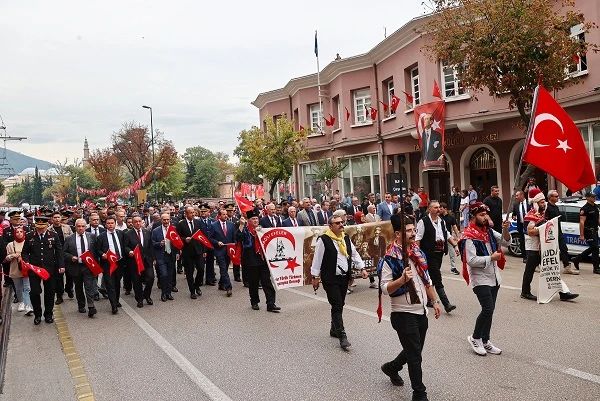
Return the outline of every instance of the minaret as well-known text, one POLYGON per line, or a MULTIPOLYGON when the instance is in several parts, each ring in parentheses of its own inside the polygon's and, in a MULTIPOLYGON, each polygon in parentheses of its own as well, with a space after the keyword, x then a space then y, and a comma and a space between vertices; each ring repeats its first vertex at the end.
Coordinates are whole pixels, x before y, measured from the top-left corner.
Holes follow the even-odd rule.
POLYGON ((86 167, 89 163, 89 148, 87 138, 86 136, 84 143, 83 153, 84 153, 82 162, 84 167, 86 167))

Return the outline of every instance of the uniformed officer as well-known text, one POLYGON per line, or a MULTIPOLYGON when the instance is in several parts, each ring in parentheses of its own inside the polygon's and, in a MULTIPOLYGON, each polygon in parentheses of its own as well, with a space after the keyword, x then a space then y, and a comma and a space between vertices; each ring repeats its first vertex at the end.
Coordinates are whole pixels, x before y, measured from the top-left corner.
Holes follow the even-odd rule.
MULTIPOLYGON (((48 271, 50 278, 44 281, 44 315, 46 323, 54 323, 53 314, 55 287, 56 280, 58 274, 63 274, 65 270, 64 260, 64 256, 62 252, 62 244, 56 232, 49 231, 48 228, 49 217, 45 216, 36 217, 35 230, 26 234, 25 241, 22 251, 22 259, 26 262, 38 267, 40 267, 48 271)), ((34 311, 34 325, 40 324, 42 315, 41 300, 42 287, 41 284, 42 280, 36 273, 29 273, 30 285, 30 295, 31 301, 34 311)))
POLYGON ((600 211, 598 207, 595 203, 595 194, 591 191, 586 193, 586 203, 580 210, 580 241, 584 241, 588 243, 588 248, 578 256, 574 257, 572 261, 576 269, 579 270, 579 262, 585 257, 591 254, 593 265, 593 273, 600 274, 600 269, 598 237, 598 227, 600 224, 600 211))
MULTIPOLYGON (((236 213, 236 207, 234 203, 229 203, 225 205, 225 210, 227 211, 228 221, 231 221, 234 225, 237 231, 239 224, 239 217, 236 213)), ((241 273, 241 266, 237 264, 233 264, 233 268, 234 280, 237 282, 242 282, 241 273)))

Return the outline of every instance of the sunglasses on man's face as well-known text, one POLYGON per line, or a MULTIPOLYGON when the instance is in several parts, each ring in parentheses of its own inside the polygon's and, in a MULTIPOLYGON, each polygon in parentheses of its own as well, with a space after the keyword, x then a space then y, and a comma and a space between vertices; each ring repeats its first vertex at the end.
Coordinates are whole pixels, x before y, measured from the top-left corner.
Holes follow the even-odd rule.
POLYGON ((344 223, 341 221, 337 221, 339 222, 333 222, 330 224, 341 225, 344 223))

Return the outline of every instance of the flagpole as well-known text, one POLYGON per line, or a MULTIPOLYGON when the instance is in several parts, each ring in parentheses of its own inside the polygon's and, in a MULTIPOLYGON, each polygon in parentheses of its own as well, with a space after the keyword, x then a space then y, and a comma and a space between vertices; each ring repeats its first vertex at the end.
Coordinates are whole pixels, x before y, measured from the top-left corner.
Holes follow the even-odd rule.
MULTIPOLYGON (((319 108, 320 106, 319 113, 319 126, 322 127, 323 110, 321 94, 320 75, 319 59, 318 50, 317 34, 317 30, 315 30, 315 51, 317 67, 317 82, 318 88, 319 108)), ((321 133, 322 134, 324 134, 323 130, 320 127, 321 133)))

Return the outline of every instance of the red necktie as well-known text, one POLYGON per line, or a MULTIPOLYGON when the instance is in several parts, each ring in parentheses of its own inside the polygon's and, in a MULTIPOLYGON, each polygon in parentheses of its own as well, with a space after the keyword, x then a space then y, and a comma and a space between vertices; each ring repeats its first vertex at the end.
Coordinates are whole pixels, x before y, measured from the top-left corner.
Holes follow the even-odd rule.
POLYGON ((138 238, 141 244, 142 239, 141 241, 141 235, 140 230, 136 230, 137 232, 138 238))
POLYGON ((293 222, 294 227, 297 227, 297 224, 295 219, 292 220, 293 222))
POLYGON ((227 232, 226 229, 226 223, 224 222, 222 222, 223 232, 226 237, 227 232))

